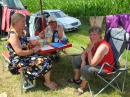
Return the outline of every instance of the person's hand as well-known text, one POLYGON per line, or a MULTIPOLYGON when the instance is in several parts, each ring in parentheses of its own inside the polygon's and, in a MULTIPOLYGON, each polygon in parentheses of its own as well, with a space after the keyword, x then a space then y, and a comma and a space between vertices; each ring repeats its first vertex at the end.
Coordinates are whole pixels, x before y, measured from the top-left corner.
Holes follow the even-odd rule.
POLYGON ((80 70, 84 65, 86 65, 86 62, 84 61, 82 61, 80 70))
POLYGON ((38 43, 33 49, 34 53, 39 51, 40 49, 40 45, 38 43))
POLYGON ((87 48, 87 51, 91 51, 94 45, 94 43, 90 42, 87 46, 86 50, 87 48))
POLYGON ((39 37, 44 38, 44 31, 42 31, 39 33, 39 37))

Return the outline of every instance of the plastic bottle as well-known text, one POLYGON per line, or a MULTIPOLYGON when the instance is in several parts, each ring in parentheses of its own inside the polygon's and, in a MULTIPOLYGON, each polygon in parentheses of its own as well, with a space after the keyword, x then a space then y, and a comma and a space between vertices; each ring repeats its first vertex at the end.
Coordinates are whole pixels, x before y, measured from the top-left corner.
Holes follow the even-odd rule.
POLYGON ((52 37, 51 32, 52 34, 50 27, 49 27, 47 31, 45 33, 46 43, 49 44, 52 42, 52 37))
POLYGON ((53 42, 56 42, 54 43, 59 42, 58 33, 58 31, 56 30, 54 30, 53 38, 53 42))

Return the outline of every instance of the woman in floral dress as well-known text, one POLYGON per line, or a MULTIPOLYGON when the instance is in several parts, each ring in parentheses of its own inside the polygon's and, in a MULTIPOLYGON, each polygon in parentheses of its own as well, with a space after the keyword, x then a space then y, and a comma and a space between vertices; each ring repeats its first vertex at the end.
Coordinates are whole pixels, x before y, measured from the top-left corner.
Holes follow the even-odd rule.
POLYGON ((9 60, 10 60, 11 65, 16 67, 18 68, 23 67, 27 68, 24 71, 25 77, 31 80, 32 80, 36 77, 40 76, 44 76, 45 81, 44 84, 44 85, 52 90, 55 90, 57 88, 57 84, 55 82, 51 81, 50 76, 52 67, 51 63, 51 59, 40 55, 35 52, 38 52, 40 50, 40 46, 37 44, 34 48, 30 49, 29 46, 30 44, 34 44, 33 42, 29 41, 29 40, 25 35, 23 31, 25 26, 25 22, 26 20, 24 15, 19 13, 14 13, 11 17, 11 24, 10 29, 8 33, 8 45, 7 47, 9 51, 10 56, 9 60))

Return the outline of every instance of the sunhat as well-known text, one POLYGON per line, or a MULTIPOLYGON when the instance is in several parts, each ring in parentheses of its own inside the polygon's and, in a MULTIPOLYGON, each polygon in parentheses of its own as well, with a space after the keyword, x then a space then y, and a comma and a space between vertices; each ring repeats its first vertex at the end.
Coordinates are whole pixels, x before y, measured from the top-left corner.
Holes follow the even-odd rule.
POLYGON ((49 16, 48 19, 48 23, 52 21, 56 21, 55 17, 53 16, 49 16))

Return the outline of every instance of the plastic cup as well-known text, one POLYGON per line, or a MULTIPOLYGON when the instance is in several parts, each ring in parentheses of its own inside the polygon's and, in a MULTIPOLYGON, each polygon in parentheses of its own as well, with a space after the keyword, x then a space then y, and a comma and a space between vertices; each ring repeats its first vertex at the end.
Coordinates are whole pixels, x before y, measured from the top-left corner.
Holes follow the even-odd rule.
POLYGON ((52 42, 52 37, 47 37, 46 39, 46 43, 49 44, 53 43, 52 42))
POLYGON ((45 46, 43 44, 43 40, 39 39, 41 40, 38 40, 38 42, 40 46, 41 47, 45 46))
POLYGON ((62 38, 62 42, 63 44, 67 44, 67 39, 66 38, 62 38))
POLYGON ((33 44, 37 44, 38 42, 38 40, 34 39, 36 40, 31 40, 33 44))
POLYGON ((43 39, 43 44, 46 45, 46 39, 43 39))

